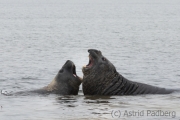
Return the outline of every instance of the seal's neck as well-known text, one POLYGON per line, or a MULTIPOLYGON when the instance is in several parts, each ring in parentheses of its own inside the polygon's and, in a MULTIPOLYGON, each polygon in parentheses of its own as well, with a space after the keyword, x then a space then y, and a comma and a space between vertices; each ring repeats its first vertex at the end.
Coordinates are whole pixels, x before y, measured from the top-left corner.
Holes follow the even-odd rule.
POLYGON ((91 74, 91 76, 85 76, 83 79, 83 83, 82 85, 84 94, 87 95, 103 95, 103 90, 107 88, 107 86, 108 86, 113 83, 114 79, 115 79, 120 75, 116 72, 113 71, 108 73, 104 75, 103 74, 103 78, 101 75, 95 75, 98 73, 94 74, 91 74))
POLYGON ((133 94, 133 91, 137 89, 138 87, 138 85, 134 82, 130 81, 122 76, 121 74, 117 73, 116 77, 114 77, 106 87, 102 90, 101 94, 104 95, 124 95, 133 94))

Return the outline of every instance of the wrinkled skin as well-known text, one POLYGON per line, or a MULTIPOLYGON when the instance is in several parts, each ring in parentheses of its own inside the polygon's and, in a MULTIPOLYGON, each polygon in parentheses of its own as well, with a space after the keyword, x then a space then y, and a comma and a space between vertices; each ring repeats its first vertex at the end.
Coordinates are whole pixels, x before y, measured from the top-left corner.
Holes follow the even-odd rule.
POLYGON ((89 54, 89 64, 83 67, 82 70, 84 75, 82 84, 83 90, 84 95, 128 95, 147 94, 167 94, 171 93, 175 91, 179 91, 180 90, 167 89, 149 85, 141 83, 131 81, 127 79, 117 72, 116 69, 112 63, 106 58, 102 55, 101 51, 99 51, 94 49, 90 49, 88 50, 89 54))
POLYGON ((63 66, 59 71, 55 77, 49 85, 40 89, 35 90, 31 91, 21 92, 16 93, 16 95, 19 94, 24 94, 24 95, 32 93, 45 94, 52 94, 50 93, 65 95, 77 95, 79 90, 79 87, 82 81, 82 79, 76 75, 76 70, 75 66, 73 62, 69 60, 67 60, 65 64, 63 66))

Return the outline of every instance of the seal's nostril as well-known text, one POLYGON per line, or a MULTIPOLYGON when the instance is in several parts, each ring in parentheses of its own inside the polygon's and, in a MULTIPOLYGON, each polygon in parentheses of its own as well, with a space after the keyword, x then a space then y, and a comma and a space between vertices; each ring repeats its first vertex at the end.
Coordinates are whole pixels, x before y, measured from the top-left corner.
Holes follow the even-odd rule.
POLYGON ((93 52, 91 51, 95 52, 98 52, 98 50, 94 49, 89 49, 88 52, 93 52))

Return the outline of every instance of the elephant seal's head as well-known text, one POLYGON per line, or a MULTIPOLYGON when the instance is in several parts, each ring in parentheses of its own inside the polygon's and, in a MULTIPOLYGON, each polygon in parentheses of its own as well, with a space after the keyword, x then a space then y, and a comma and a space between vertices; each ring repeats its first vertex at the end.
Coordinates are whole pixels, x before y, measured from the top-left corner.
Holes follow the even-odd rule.
POLYGON ((47 90, 57 94, 70 95, 77 95, 79 90, 79 87, 82 81, 80 77, 77 76, 76 72, 76 68, 73 62, 69 60, 66 61, 66 62, 58 72, 54 79, 46 88, 47 90))
POLYGON ((116 69, 112 63, 105 57, 102 55, 101 51, 93 49, 90 49, 88 50, 89 54, 89 61, 88 65, 83 66, 82 70, 84 75, 83 77, 82 88, 83 86, 83 91, 85 95, 101 95, 103 91, 106 87, 117 74, 116 69))

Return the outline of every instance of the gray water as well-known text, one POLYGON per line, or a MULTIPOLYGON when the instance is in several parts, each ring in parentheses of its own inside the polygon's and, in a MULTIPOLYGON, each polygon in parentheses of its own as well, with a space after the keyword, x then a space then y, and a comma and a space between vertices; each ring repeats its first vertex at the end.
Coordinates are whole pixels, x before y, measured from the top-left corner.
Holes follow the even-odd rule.
MULTIPOLYGON (((0 0, 0 89, 4 93, 23 91, 36 89, 47 85, 54 77, 66 60, 72 60, 76 65, 78 75, 82 77, 83 75, 81 70, 82 66, 88 63, 88 48, 94 48, 99 49, 116 67, 118 72, 128 79, 161 87, 172 88, 180 88, 180 23, 180 1, 176 0, 83 0, 5 0, 0 0)), ((180 120, 180 94, 176 93, 167 95, 152 95, 130 96, 112 96, 108 97, 96 96, 83 96, 82 88, 81 86, 79 95, 75 96, 47 95, 7 96, 0 94, 0 120, 48 120, 71 119, 133 119, 154 119, 161 120, 171 119, 180 120), (161 114, 147 114, 147 112, 158 112, 154 110, 160 110, 161 114), (134 112, 135 114, 127 115, 126 112, 134 112), (169 112, 169 114, 162 114, 162 113, 169 112)))

